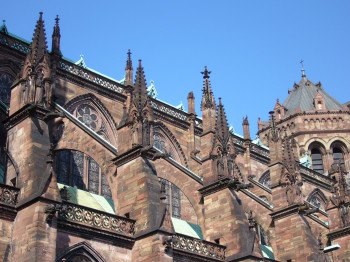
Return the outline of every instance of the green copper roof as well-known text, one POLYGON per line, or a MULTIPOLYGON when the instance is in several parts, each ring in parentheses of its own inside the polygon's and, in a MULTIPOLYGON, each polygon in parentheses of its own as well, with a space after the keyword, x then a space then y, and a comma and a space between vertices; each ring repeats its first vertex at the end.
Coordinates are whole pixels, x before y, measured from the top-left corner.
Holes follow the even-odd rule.
POLYGON ((114 204, 113 200, 93 193, 82 190, 69 186, 59 183, 58 184, 58 188, 61 189, 65 186, 67 189, 70 196, 70 198, 69 202, 94 209, 112 214, 115 214, 114 208, 114 204))
POLYGON ((203 239, 203 236, 202 231, 200 226, 183 220, 177 218, 171 217, 175 232, 184 235, 189 236, 194 238, 203 239))
POLYGON ((275 259, 272 247, 270 246, 262 245, 261 243, 260 247, 261 245, 261 249, 262 251, 263 257, 271 259, 275 259))

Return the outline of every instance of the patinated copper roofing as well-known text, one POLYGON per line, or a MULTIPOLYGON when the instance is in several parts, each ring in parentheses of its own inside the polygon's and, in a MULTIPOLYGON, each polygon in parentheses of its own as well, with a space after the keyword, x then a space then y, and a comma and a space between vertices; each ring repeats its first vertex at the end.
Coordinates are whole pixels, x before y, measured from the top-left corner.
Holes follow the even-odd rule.
POLYGON ((289 91, 289 95, 283 103, 282 105, 286 108, 286 115, 291 115, 298 107, 302 111, 316 110, 314 103, 314 99, 318 91, 324 97, 326 110, 339 110, 343 108, 342 104, 340 103, 326 92, 325 92, 320 83, 315 84, 306 77, 302 77, 302 78, 298 84, 294 84, 294 89, 289 91))

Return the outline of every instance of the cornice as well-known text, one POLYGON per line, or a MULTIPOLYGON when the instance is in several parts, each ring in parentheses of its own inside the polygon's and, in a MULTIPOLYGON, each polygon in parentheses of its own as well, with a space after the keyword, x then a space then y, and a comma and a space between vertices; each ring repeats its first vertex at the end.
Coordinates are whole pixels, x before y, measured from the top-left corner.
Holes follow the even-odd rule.
MULTIPOLYGON (((350 115, 350 111, 336 110, 332 111, 328 110, 329 111, 318 112, 320 111, 307 112, 305 111, 293 114, 285 118, 280 120, 281 121, 276 122, 276 126, 280 125, 281 124, 299 116, 318 116, 327 115, 342 114, 346 114, 350 115)), ((264 132, 270 129, 270 125, 268 125, 257 132, 257 134, 263 133, 264 132)))
POLYGON ((332 231, 327 234, 328 239, 332 241, 336 239, 342 238, 342 237, 350 235, 350 226, 345 227, 340 229, 337 229, 332 231))
POLYGON ((201 194, 204 197, 219 191, 229 187, 230 178, 224 178, 223 179, 216 181, 210 184, 205 186, 198 190, 201 194))
POLYGON ((32 104, 26 104, 20 109, 8 117, 4 122, 7 129, 8 130, 12 128, 16 125, 17 125, 25 119, 30 117, 34 117, 39 119, 44 120, 45 115, 51 111, 38 105, 32 104))
POLYGON ((299 204, 295 204, 290 206, 284 207, 275 211, 271 213, 270 212, 270 217, 271 215, 273 221, 274 221, 290 216, 295 214, 299 214, 299 210, 300 206, 299 204))

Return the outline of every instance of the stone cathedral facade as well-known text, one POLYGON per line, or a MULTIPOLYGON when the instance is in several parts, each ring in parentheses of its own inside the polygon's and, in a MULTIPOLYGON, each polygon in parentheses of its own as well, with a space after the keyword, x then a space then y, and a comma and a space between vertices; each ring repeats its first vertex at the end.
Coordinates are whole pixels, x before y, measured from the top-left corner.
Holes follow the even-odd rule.
POLYGON ((41 12, 30 43, 9 32, 4 23, 0 30, 0 261, 224 261, 350 261, 350 191, 349 187, 350 109, 328 94, 320 82, 314 83, 302 72, 302 79, 288 91, 289 95, 283 103, 277 101, 268 121, 259 121, 258 138, 252 139, 247 118, 243 120, 243 135, 236 134, 228 125, 223 104, 227 101, 216 98, 210 82, 210 71, 205 67, 198 81, 198 88, 202 88, 203 94, 200 99, 202 119, 198 117, 195 108, 195 98, 192 92, 187 94, 188 111, 157 99, 153 83, 148 88, 141 61, 132 62, 130 50, 126 56, 125 79, 118 81, 88 68, 83 59, 75 62, 63 57, 60 47, 61 36, 58 18, 53 29, 51 51, 47 46, 43 17, 41 12))

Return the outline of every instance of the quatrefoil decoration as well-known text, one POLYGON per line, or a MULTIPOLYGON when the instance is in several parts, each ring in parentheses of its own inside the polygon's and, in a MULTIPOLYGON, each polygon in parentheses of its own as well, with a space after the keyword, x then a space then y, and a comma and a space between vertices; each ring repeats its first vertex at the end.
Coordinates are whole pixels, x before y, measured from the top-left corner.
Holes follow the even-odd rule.
POLYGON ((95 130, 97 127, 97 121, 98 121, 96 112, 91 107, 86 105, 83 105, 79 107, 77 111, 77 117, 79 121, 80 121, 93 130, 95 130))

